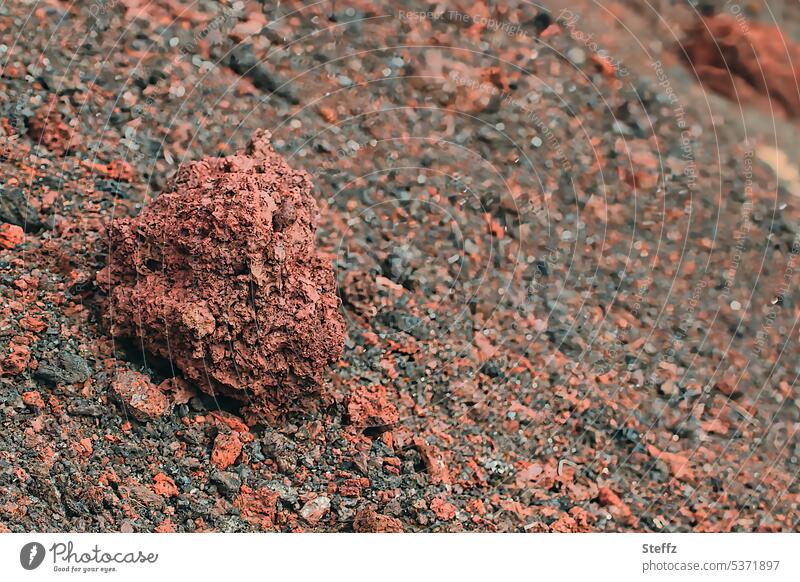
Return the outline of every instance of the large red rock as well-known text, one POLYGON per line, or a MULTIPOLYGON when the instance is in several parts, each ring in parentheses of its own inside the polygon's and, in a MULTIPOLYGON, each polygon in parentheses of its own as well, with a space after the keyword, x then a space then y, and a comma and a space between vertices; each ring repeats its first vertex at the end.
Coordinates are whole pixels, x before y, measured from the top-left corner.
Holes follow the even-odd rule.
POLYGON ((291 408, 313 403, 324 367, 339 358, 343 348, 345 329, 330 263, 318 255, 315 244, 317 210, 308 173, 292 169, 271 147, 268 132, 257 132, 246 150, 225 158, 209 158, 183 165, 165 191, 134 219, 115 219, 110 228, 108 266, 98 274, 98 284, 108 292, 105 319, 113 336, 139 339, 147 351, 172 361, 186 377, 208 393, 226 395, 246 402, 254 413, 268 420, 291 408))
POLYGON ((790 116, 800 116, 800 93, 797 88, 800 75, 800 46, 794 43, 776 27, 747 21, 730 14, 717 14, 700 20, 696 26, 689 31, 680 48, 693 66, 700 81, 709 89, 745 103, 754 102, 769 106, 790 116))

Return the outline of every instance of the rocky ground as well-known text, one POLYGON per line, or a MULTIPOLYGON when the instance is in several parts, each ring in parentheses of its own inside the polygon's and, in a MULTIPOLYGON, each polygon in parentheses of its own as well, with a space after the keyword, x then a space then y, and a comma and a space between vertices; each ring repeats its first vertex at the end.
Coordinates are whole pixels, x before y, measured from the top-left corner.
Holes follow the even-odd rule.
POLYGON ((725 101, 697 82, 676 44, 699 16, 684 5, 662 1, 660 21, 627 1, 603 7, 582 0, 547 11, 523 2, 429 4, 356 2, 320 4, 157 0, 99 0, 76 3, 51 0, 0 4, 0 529, 12 531, 798 531, 798 462, 798 217, 795 120, 766 102, 725 101), (271 130, 273 147, 294 167, 310 173, 321 214, 316 243, 334 268, 348 334, 341 359, 325 373, 319 404, 270 423, 246 413, 235 398, 208 395, 137 341, 113 340, 100 312, 108 294, 96 277, 108 262, 107 229, 112 219, 135 216, 164 189, 182 162, 239 151, 259 128, 271 130))

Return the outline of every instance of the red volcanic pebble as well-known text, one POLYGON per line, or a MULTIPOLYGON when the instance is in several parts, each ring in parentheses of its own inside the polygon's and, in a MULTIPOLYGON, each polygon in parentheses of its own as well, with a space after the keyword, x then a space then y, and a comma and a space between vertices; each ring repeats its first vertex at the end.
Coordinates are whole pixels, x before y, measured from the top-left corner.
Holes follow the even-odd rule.
POLYGON ((242 486, 241 493, 234 502, 234 506, 239 509, 242 519, 263 530, 265 530, 273 527, 276 514, 276 506, 279 494, 266 488, 252 489, 246 486, 242 486))
POLYGON ((312 184, 308 173, 294 170, 271 148, 269 132, 257 131, 246 150, 225 158, 209 158, 183 165, 164 193, 142 211, 138 218, 114 220, 110 229, 110 252, 108 266, 98 274, 98 282, 110 293, 106 313, 112 335, 140 339, 148 351, 172 360, 186 377, 210 394, 220 393, 247 402, 254 413, 268 419, 297 406, 303 398, 317 394, 323 368, 341 356, 345 331, 331 265, 317 254, 314 237, 318 210, 311 194, 312 184))
POLYGON ((5 359, 3 363, 3 371, 11 375, 19 375, 27 369, 30 359, 30 350, 25 346, 12 343, 10 346, 11 350, 9 354, 5 359))
POLYGON ((452 520, 456 514, 456 509, 454 505, 439 497, 432 500, 430 505, 431 509, 440 520, 447 521, 452 520))
POLYGON ((2 224, 0 227, 0 248, 13 249, 24 241, 24 232, 22 228, 16 225, 8 224, 2 224))
POLYGON ((38 109, 30 121, 30 136, 33 141, 40 144, 58 156, 62 156, 75 147, 77 139, 73 131, 64 120, 62 115, 58 110, 55 102, 50 101, 38 109))
POLYGON ((355 532, 364 533, 400 533, 404 532, 401 520, 377 513, 373 507, 367 507, 357 512, 354 519, 353 528, 355 532))
POLYGON ((219 434, 215 440, 211 458, 213 464, 223 471, 233 464, 242 452, 242 443, 237 434, 219 434))
POLYGON ((164 497, 171 497, 178 496, 179 492, 175 484, 173 479, 163 473, 159 473, 155 475, 153 489, 155 493, 164 497))
POLYGON ((40 409, 44 409, 45 405, 44 401, 38 391, 29 391, 22 394, 23 401, 27 406, 36 408, 40 409))
POLYGON ((162 416, 170 410, 170 402, 166 395, 143 374, 133 371, 126 371, 119 374, 112 384, 111 389, 113 393, 135 419, 143 422, 156 417, 162 416))
POLYGON ((387 391, 385 386, 379 384, 371 386, 354 386, 349 397, 347 407, 349 419, 353 425, 361 427, 379 427, 388 426, 398 423, 399 415, 396 406, 388 400, 387 391))

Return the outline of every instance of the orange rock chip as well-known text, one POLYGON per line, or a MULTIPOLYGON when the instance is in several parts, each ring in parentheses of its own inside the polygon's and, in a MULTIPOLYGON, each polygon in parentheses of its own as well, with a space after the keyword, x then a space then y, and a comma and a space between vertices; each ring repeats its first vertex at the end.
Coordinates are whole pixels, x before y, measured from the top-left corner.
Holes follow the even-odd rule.
POLYGON ((401 533, 404 531, 401 523, 398 519, 377 513, 374 508, 369 507, 356 512, 353 526, 354 532, 367 533, 401 533))
POLYGON ((22 228, 16 225, 8 224, 2 224, 0 227, 0 247, 7 249, 13 249, 24 241, 24 232, 22 228))
POLYGON ((211 457, 212 462, 218 469, 223 470, 234 464, 236 460, 242 452, 242 444, 237 432, 227 434, 220 434, 216 437, 211 457))
POLYGON ((349 420, 354 425, 360 427, 386 427, 397 423, 399 419, 398 411, 394 404, 388 400, 386 387, 382 385, 375 385, 371 386, 358 386, 354 388, 348 399, 347 408, 349 420))
POLYGON ((171 406, 169 400, 157 386, 153 385, 148 376, 134 371, 126 371, 119 374, 111 386, 112 393, 124 406, 127 411, 137 420, 144 422, 156 417, 162 416, 170 410, 171 406))

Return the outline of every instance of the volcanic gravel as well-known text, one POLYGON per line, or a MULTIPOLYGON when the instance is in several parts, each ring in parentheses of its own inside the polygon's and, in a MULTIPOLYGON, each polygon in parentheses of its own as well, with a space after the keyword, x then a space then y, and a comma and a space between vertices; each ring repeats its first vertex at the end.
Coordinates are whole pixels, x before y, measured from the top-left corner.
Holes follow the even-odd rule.
MULTIPOLYGON (((798 477, 798 202, 790 186, 772 170, 783 146, 756 132, 741 138, 745 107, 710 98, 669 42, 652 42, 653 28, 610 28, 588 41, 588 27, 606 17, 577 2, 570 21, 527 4, 355 2, 328 4, 142 0, 52 1, 0 5, 0 472, 0 531, 482 531, 523 532, 636 531, 798 531, 798 477), (347 333, 342 356, 322 373, 314 404, 277 419, 249 414, 233 391, 209 390, 178 361, 186 346, 153 354, 157 330, 114 338, 103 313, 107 295, 96 275, 129 256, 109 254, 109 225, 166 208, 165 221, 180 235, 180 208, 168 205, 178 168, 240 151, 259 130, 271 131, 273 147, 293 169, 307 171, 319 211, 316 244, 321 261, 332 264, 347 333), (637 50, 602 52, 625 42, 637 50)), ((196 259, 209 270, 215 249, 209 249, 196 259)), ((614 15, 626 23, 625 2, 614 15)))

